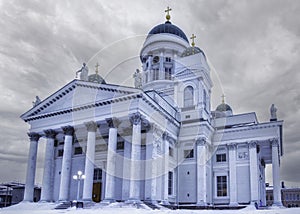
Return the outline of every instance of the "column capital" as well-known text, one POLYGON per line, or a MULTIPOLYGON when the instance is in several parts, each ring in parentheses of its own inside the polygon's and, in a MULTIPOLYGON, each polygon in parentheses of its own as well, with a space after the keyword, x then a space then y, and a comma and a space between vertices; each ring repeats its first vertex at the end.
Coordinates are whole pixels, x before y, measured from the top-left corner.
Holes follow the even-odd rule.
POLYGON ((147 133, 150 129, 151 131, 152 126, 152 122, 151 124, 147 119, 142 118, 142 129, 143 127, 146 131, 147 133))
POLYGON ((26 134, 29 136, 30 141, 38 141, 41 136, 42 135, 40 135, 37 133, 33 132, 30 132, 26 134))
POLYGON ((250 140, 249 145, 250 150, 252 148, 256 148, 257 147, 257 143, 259 142, 255 141, 251 141, 250 140))
POLYGON ((105 119, 107 124, 109 128, 117 128, 121 123, 121 122, 118 118, 114 117, 110 118, 107 118, 105 119))
POLYGON ((234 143, 230 144, 227 144, 229 150, 235 150, 236 148, 236 144, 234 143))
POLYGON ((97 128, 97 123, 93 121, 88 121, 90 122, 85 122, 84 124, 86 127, 88 132, 96 132, 97 128))
POLYGON ((63 126, 62 129, 65 135, 70 135, 71 137, 74 133, 74 128, 71 126, 63 126))
POLYGON ((137 125, 141 122, 142 116, 139 112, 138 112, 131 114, 129 117, 130 121, 133 125, 137 125))
POLYGON ((163 132, 162 136, 163 140, 169 140, 169 135, 166 131, 164 132, 163 132))
POLYGON ((279 146, 279 142, 277 138, 271 138, 273 139, 269 139, 270 143, 271 143, 272 147, 278 147, 279 146))
POLYGON ((54 130, 52 129, 47 129, 49 130, 44 130, 44 131, 46 138, 49 138, 54 139, 58 133, 54 130))
POLYGON ((196 139, 196 145, 199 146, 205 146, 207 142, 206 143, 206 138, 202 137, 200 137, 196 139))

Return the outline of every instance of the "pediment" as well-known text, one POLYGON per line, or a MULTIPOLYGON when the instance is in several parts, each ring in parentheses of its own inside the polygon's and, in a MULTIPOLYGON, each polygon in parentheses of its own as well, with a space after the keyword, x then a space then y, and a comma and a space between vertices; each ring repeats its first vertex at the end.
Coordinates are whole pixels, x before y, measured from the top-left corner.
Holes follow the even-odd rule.
POLYGON ((130 94, 138 93, 141 91, 138 89, 116 85, 106 84, 101 84, 76 80, 72 81, 47 98, 42 101, 37 105, 32 108, 21 116, 24 121, 28 118, 37 116, 42 115, 65 111, 72 111, 72 109, 79 108, 85 106, 92 105, 102 101, 108 101, 119 97, 126 96, 130 94))

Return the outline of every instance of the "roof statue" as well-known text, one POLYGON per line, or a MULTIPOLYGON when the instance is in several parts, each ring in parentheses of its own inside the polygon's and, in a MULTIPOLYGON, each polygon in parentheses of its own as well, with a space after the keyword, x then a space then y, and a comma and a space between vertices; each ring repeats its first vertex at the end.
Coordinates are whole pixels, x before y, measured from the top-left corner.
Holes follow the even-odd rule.
POLYGON ((136 71, 133 76, 135 81, 134 80, 134 84, 135 88, 141 88, 142 84, 142 75, 139 69, 136 69, 136 71))
POLYGON ((277 113, 276 115, 277 109, 273 103, 270 108, 270 112, 271 116, 270 121, 277 121, 277 113))
POLYGON ((37 96, 36 95, 36 100, 32 102, 33 106, 34 107, 38 105, 41 101, 39 97, 37 96))
POLYGON ((86 63, 83 63, 83 65, 81 69, 76 72, 76 79, 78 75, 78 73, 80 73, 80 80, 87 81, 88 81, 88 66, 87 68, 86 63))

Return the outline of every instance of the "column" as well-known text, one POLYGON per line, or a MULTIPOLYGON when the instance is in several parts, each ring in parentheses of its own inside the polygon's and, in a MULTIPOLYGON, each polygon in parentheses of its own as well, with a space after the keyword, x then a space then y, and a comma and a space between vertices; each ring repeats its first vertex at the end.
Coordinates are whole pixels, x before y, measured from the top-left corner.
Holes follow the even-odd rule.
POLYGON ((168 199, 168 182, 169 164, 169 138, 170 138, 167 132, 166 132, 164 133, 163 134, 163 139, 164 151, 163 155, 164 154, 163 158, 164 162, 163 171, 163 178, 164 178, 163 182, 164 186, 163 197, 163 203, 165 204, 169 204, 168 199))
POLYGON ((249 143, 249 147, 250 165, 250 178, 251 196, 251 203, 255 203, 255 202, 259 203, 259 194, 258 189, 259 191, 258 179, 259 181, 258 172, 258 167, 257 148, 257 143, 256 141, 252 141, 249 143))
POLYGON ((230 144, 229 146, 228 144, 229 154, 229 177, 230 197, 230 206, 238 206, 237 195, 237 178, 236 159, 236 145, 234 144, 230 144))
POLYGON ((274 200, 273 202, 273 206, 282 206, 281 195, 280 175, 280 165, 279 160, 280 162, 279 155, 279 144, 278 139, 273 139, 271 140, 272 148, 272 167, 273 185, 273 196, 274 200))
POLYGON ((64 144, 64 149, 62 163, 61 179, 60 183, 59 200, 60 201, 68 201, 69 199, 69 193, 70 183, 71 173, 72 153, 72 146, 73 140, 74 128, 71 126, 66 126, 62 128, 65 135, 64 144))
POLYGON ((116 164, 117 141, 117 136, 118 132, 116 127, 118 126, 120 122, 116 119, 114 119, 110 118, 105 120, 107 121, 109 128, 108 151, 107 156, 107 162, 106 179, 105 192, 105 196, 104 198, 105 202, 111 203, 115 201, 115 186, 116 168, 115 166, 116 164))
POLYGON ((154 125, 148 122, 148 124, 146 130, 146 150, 145 169, 145 200, 151 201, 150 200, 152 199, 151 194, 152 173, 152 159, 153 143, 152 145, 153 139, 153 131, 152 126, 154 125))
POLYGON ((83 200, 86 201, 92 201, 93 180, 94 171, 94 167, 95 147, 95 142, 96 136, 97 124, 93 121, 92 121, 85 123, 85 125, 88 133, 87 140, 87 145, 85 161, 85 173, 84 171, 85 176, 83 190, 83 200))
POLYGON ((46 145, 45 156, 44 166, 43 179, 41 194, 41 201, 49 202, 53 201, 53 174, 54 154, 54 140, 57 133, 56 131, 50 129, 44 131, 45 135, 47 139, 46 145))
POLYGON ((206 197, 207 193, 206 176, 206 139, 204 138, 200 138, 196 140, 197 162, 197 204, 201 206, 205 206, 207 205, 207 201, 206 197))
POLYGON ((135 202, 135 201, 139 202, 140 200, 140 183, 141 165, 140 161, 141 153, 141 114, 137 112, 132 115, 131 114, 130 120, 133 125, 132 138, 131 160, 131 168, 130 181, 130 185, 129 200, 135 202))
POLYGON ((37 133, 31 132, 32 133, 28 133, 28 135, 30 139, 30 145, 28 159, 27 170, 25 188, 24 197, 23 201, 26 201, 33 202, 34 191, 34 187, 36 168, 37 151, 38 147, 38 141, 40 137, 41 136, 37 133))

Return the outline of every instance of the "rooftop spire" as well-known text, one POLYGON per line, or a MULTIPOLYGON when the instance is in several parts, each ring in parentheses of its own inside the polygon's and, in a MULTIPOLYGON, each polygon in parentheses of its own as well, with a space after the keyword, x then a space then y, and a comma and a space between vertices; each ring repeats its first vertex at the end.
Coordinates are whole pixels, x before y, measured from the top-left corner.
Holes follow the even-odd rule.
POLYGON ((166 10, 164 11, 167 13, 166 16, 167 21, 169 21, 171 17, 169 13, 172 9, 168 6, 166 10))
POLYGON ((190 38, 192 41, 193 42, 191 43, 193 48, 195 45, 194 39, 197 37, 193 34, 192 35, 190 38))

